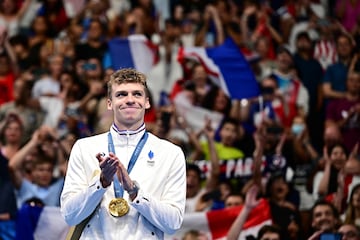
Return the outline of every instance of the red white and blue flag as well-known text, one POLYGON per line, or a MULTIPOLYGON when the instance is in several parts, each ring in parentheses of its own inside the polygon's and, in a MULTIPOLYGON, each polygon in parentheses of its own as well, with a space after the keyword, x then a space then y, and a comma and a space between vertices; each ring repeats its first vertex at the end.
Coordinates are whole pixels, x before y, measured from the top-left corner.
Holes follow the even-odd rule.
POLYGON ((135 34, 137 35, 131 35, 125 38, 114 38, 108 42, 110 61, 111 59, 111 67, 116 70, 116 69, 127 68, 133 68, 137 70, 146 74, 150 72, 150 71, 157 62, 157 48, 143 35, 135 34))
MULTIPOLYGON (((238 206, 240 207, 235 207, 205 212, 198 212, 185 214, 184 221, 180 230, 179 230, 173 235, 164 237, 167 240, 181 240, 184 234, 190 230, 197 230, 207 235, 208 239, 220 240, 221 239, 226 239, 226 236, 232 224, 241 211, 243 206, 238 206)), ((238 239, 245 240, 247 236, 251 235, 256 237, 260 228, 265 225, 268 225, 272 223, 270 208, 268 201, 264 199, 261 199, 257 207, 252 210, 245 223, 238 239)))
POLYGON ((213 82, 224 90, 227 95, 234 99, 251 98, 259 95, 259 87, 253 72, 248 61, 242 53, 240 49, 231 38, 227 38, 223 44, 218 46, 209 48, 197 47, 191 47, 181 48, 179 51, 178 58, 181 63, 187 58, 190 58, 199 61, 204 66, 206 71, 213 82))

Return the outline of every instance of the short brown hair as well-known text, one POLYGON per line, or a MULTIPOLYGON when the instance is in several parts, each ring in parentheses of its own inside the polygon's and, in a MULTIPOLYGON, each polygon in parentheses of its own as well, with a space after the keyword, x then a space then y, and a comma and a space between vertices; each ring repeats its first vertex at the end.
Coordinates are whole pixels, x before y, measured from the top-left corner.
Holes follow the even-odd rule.
POLYGON ((126 83, 138 83, 144 86, 145 92, 147 96, 148 94, 148 90, 146 82, 147 78, 146 78, 145 74, 142 73, 134 69, 128 68, 124 68, 114 72, 110 77, 110 78, 107 84, 108 94, 108 98, 111 99, 112 90, 112 86, 116 84, 117 85, 118 85, 126 83))

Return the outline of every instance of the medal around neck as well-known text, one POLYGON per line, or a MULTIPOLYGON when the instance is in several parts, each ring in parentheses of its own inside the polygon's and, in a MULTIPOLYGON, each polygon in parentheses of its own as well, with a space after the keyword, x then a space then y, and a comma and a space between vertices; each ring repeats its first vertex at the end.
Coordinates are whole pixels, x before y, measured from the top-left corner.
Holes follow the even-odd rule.
POLYGON ((109 210, 110 214, 114 217, 121 217, 125 215, 129 212, 129 206, 127 202, 124 198, 115 198, 111 200, 109 204, 109 210))

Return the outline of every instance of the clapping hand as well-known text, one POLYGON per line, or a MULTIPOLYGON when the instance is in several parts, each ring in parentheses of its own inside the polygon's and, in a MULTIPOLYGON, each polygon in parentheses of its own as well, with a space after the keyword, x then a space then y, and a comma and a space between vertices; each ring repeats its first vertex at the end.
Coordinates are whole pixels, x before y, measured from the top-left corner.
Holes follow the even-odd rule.
POLYGON ((100 180, 104 188, 109 186, 111 183, 113 179, 113 177, 117 170, 118 166, 118 160, 114 154, 112 153, 109 154, 109 156, 106 156, 102 153, 98 153, 96 156, 97 160, 98 158, 100 169, 101 169, 100 180))

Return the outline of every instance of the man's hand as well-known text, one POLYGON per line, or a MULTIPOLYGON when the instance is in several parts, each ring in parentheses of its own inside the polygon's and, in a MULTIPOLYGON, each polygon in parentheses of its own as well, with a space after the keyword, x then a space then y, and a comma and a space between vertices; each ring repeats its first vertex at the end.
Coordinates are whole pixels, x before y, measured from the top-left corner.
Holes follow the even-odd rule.
POLYGON ((99 165, 101 170, 100 179, 102 186, 105 188, 109 186, 113 180, 113 177, 116 172, 118 168, 118 160, 115 156, 114 154, 110 153, 110 155, 106 157, 106 156, 103 155, 105 154, 99 153, 96 156, 96 157, 99 161, 99 165))

